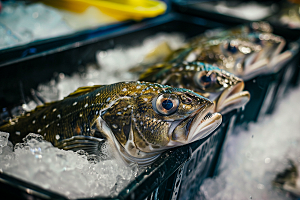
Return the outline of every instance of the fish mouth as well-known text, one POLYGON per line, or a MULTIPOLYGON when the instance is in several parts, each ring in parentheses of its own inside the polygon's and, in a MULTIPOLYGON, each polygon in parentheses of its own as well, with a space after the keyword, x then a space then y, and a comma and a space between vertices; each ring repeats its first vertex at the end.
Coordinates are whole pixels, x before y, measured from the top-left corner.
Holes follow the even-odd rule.
POLYGON ((222 116, 220 113, 216 113, 218 112, 213 113, 214 108, 214 104, 212 104, 208 106, 209 107, 202 112, 201 112, 196 115, 191 122, 189 129, 189 132, 187 141, 190 143, 200 139, 204 138, 214 131, 222 122, 222 116))
POLYGON ((250 93, 247 91, 243 91, 244 87, 244 83, 241 79, 238 83, 225 89, 221 94, 215 101, 215 112, 219 112, 222 114, 228 113, 228 112, 233 110, 244 106, 250 99, 250 93))
POLYGON ((185 144, 188 144, 195 141, 203 138, 207 136, 211 133, 221 124, 222 120, 222 115, 219 113, 213 113, 214 109, 214 104, 210 103, 206 107, 201 109, 192 116, 180 122, 177 126, 172 132, 171 134, 171 138, 172 138, 167 146, 169 147, 178 146, 185 144))

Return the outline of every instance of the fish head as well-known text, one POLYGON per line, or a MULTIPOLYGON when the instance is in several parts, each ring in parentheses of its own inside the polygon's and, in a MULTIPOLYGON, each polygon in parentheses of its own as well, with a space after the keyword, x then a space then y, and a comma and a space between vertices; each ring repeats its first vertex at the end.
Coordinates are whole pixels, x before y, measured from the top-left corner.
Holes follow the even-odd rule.
POLYGON ((154 157, 167 149, 187 144, 199 139, 204 138, 220 125, 222 119, 220 113, 210 114, 208 113, 213 110, 214 106, 212 101, 195 93, 190 90, 181 88, 174 88, 167 86, 154 83, 140 82, 133 82, 128 85, 125 92, 118 93, 119 97, 111 107, 104 112, 101 116, 113 134, 115 138, 121 154, 124 159, 128 161, 146 164, 154 157))
POLYGON ((172 68, 166 72, 160 74, 162 75, 158 78, 159 82, 176 87, 186 88, 194 91, 207 97, 215 102, 215 112, 228 112, 236 108, 239 108, 245 105, 250 99, 250 95, 248 91, 243 91, 244 87, 244 83, 242 79, 239 78, 233 74, 226 71, 215 66, 207 64, 200 62, 195 62, 185 63, 172 68))
POLYGON ((189 52, 185 58, 186 62, 198 61, 215 65, 219 67, 237 75, 241 75, 245 73, 245 68, 250 65, 257 61, 258 54, 263 47, 259 44, 255 43, 247 36, 233 36, 227 35, 221 38, 212 39, 202 43, 197 46, 193 48, 193 50, 189 52))

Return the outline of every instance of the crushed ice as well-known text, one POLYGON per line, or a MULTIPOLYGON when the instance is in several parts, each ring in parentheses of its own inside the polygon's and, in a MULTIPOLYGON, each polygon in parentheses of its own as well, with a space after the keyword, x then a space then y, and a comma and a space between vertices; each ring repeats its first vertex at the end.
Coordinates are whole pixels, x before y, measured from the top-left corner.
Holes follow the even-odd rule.
POLYGON ((66 76, 62 73, 58 75, 58 81, 52 80, 48 85, 39 85, 38 90, 45 99, 49 101, 54 101, 63 98, 81 86, 88 86, 106 84, 111 84, 116 82, 137 80, 139 78, 136 74, 129 72, 129 69, 139 64, 144 62, 143 58, 150 52, 163 42, 165 42, 169 45, 171 49, 176 49, 183 45, 184 41, 184 37, 177 33, 160 33, 152 37, 145 39, 142 44, 134 46, 128 47, 119 46, 114 49, 106 50, 105 51, 99 50, 96 55, 97 61, 97 65, 93 64, 87 66, 84 72, 75 74, 71 76, 66 76))
MULTIPOLYGON (((46 189, 60 193, 70 198, 79 198, 99 196, 112 196, 118 194, 128 183, 134 179, 137 174, 138 170, 136 165, 127 166, 122 162, 112 159, 102 160, 95 163, 93 157, 81 151, 76 152, 61 150, 53 146, 50 142, 44 141, 42 136, 31 133, 24 139, 24 143, 20 143, 15 146, 13 151, 12 145, 7 145, 7 133, 0 132, 0 142, 2 153, 0 153, 0 171, 40 186, 46 189)), ((102 152, 110 153, 109 145, 104 145, 102 152)))
POLYGON ((14 1, 10 2, 3 2, 3 8, 0 14, 0 49, 27 43, 38 39, 42 39, 54 37, 66 34, 73 32, 72 28, 66 24, 61 15, 56 9, 49 6, 44 5, 41 3, 35 3, 27 5, 25 2, 17 2, 14 1))
POLYGON ((222 200, 233 199, 231 200, 250 199, 270 199, 275 200, 292 199, 291 195, 273 187, 272 182, 277 173, 281 172, 289 166, 289 159, 293 160, 299 167, 300 163, 300 139, 299 135, 300 125, 300 108, 299 104, 300 92, 300 87, 291 91, 284 98, 277 108, 276 112, 260 121, 254 124, 249 124, 248 131, 238 128, 235 129, 232 135, 228 138, 219 169, 219 174, 214 178, 210 178, 205 180, 200 188, 199 193, 207 199, 222 200))

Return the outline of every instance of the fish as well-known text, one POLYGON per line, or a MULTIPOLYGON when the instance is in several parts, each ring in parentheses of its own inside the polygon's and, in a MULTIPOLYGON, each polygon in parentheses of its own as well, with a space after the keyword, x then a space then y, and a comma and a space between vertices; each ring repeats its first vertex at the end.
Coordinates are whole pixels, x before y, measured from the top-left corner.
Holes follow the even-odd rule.
POLYGON ((278 173, 274 179, 273 178, 272 184, 273 186, 282 190, 288 192, 294 196, 299 198, 300 196, 300 166, 294 161, 290 159, 289 160, 289 167, 288 167, 283 171, 278 173))
POLYGON ((192 62, 183 62, 176 65, 170 64, 158 64, 153 67, 148 69, 145 73, 141 74, 139 80, 142 81, 154 82, 179 88, 184 88, 189 89, 199 94, 208 98, 213 101, 215 105, 214 112, 220 112, 221 114, 225 114, 233 110, 241 107, 245 105, 250 99, 250 93, 247 91, 243 91, 244 87, 244 81, 240 78, 231 73, 212 65, 205 63, 196 61, 192 62))
POLYGON ((267 22, 263 21, 256 21, 258 22, 254 22, 237 26, 232 28, 226 29, 217 29, 209 30, 200 35, 193 38, 189 41, 189 45, 197 44, 213 39, 217 39, 227 37, 227 38, 235 36, 236 37, 241 36, 245 37, 250 34, 255 33, 272 33, 273 29, 271 25, 267 22))
POLYGON ((211 114, 214 104, 208 99, 188 89, 176 88, 155 83, 134 81, 130 82, 121 82, 108 85, 100 85, 81 87, 61 100, 45 104, 37 107, 32 111, 11 120, 0 127, 0 131, 6 132, 10 134, 9 139, 14 145, 21 142, 24 137, 30 133, 34 133, 38 134, 58 148, 66 150, 84 150, 90 154, 99 155, 99 145, 105 138, 113 148, 113 154, 116 158, 120 158, 126 163, 136 163, 140 165, 148 165, 155 161, 161 153, 168 149, 187 144, 203 138, 207 136, 220 125, 222 121, 222 117, 220 113, 211 114))
MULTIPOLYGON (((259 74, 269 73, 271 71, 276 71, 293 55, 293 51, 282 51, 286 43, 285 39, 280 36, 272 34, 272 28, 267 22, 256 22, 249 25, 238 26, 231 29, 216 32, 212 34, 202 34, 192 39, 182 47, 174 51, 169 48, 162 48, 158 47, 155 51, 157 56, 161 50, 164 59, 161 63, 168 65, 171 63, 177 63, 197 61, 208 63, 228 71, 244 79, 249 79, 259 74)), ((145 70, 153 65, 153 60, 152 63, 147 64, 142 64, 130 70, 132 72, 137 73, 145 70)), ((156 56, 160 60, 163 58, 156 56)), ((154 60, 152 53, 152 59, 154 60)))
POLYGON ((205 38, 208 40, 193 40, 184 47, 175 51, 169 56, 166 58, 165 62, 179 62, 188 61, 186 62, 198 61, 205 62, 226 70, 240 77, 246 78, 257 72, 262 73, 263 70, 268 71, 277 63, 285 61, 293 55, 289 52, 282 55, 280 54, 286 44, 284 38, 275 35, 271 33, 250 33, 252 34, 230 35, 231 34, 218 38, 205 38))

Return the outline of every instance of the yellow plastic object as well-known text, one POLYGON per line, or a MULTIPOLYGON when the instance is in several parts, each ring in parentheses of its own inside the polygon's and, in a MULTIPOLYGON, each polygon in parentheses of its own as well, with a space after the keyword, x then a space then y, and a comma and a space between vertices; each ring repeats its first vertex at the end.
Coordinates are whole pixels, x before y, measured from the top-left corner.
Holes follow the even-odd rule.
POLYGON ((148 18, 157 16, 164 13, 167 7, 165 3, 160 1, 150 0, 54 0, 56 1, 50 0, 40 0, 44 3, 57 8, 64 9, 75 12, 84 12, 88 7, 92 6, 96 7, 106 14, 113 17, 118 20, 124 20, 131 19, 140 20, 144 18, 148 18))

